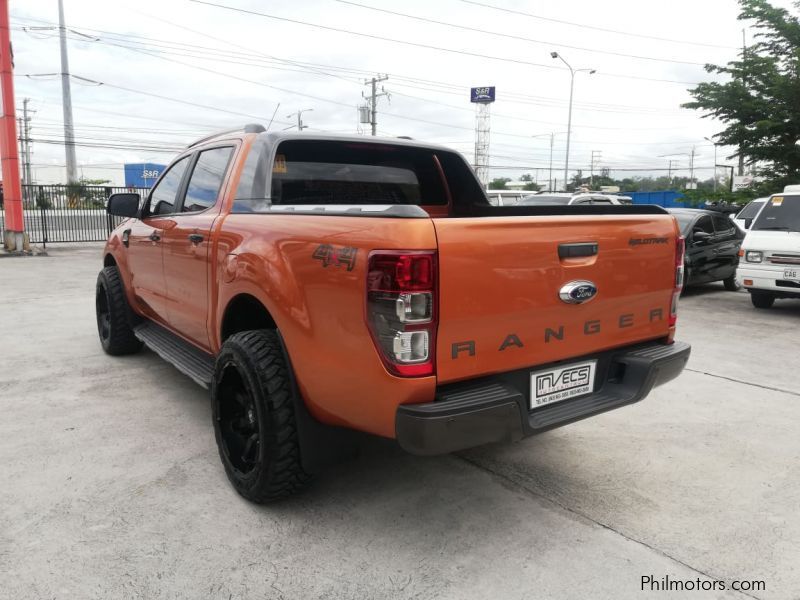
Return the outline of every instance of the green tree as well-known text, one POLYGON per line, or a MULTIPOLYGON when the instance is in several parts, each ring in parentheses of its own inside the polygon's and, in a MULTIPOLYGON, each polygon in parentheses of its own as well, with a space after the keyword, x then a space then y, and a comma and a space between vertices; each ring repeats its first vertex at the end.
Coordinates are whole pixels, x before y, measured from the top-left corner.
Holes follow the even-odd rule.
POLYGON ((66 185, 67 205, 68 208, 82 209, 87 208, 102 208, 105 204, 107 194, 105 188, 97 187, 111 182, 110 180, 102 179, 90 179, 82 178, 75 182, 66 185))
POLYGON ((726 66, 706 65, 707 72, 728 77, 726 81, 704 82, 689 90, 694 100, 683 105, 687 108, 705 111, 703 116, 718 118, 726 127, 714 136, 719 143, 740 148, 731 158, 742 155, 746 163, 767 180, 767 188, 772 189, 800 179, 800 147, 796 144, 800 138, 800 20, 785 9, 772 6, 767 0, 739 0, 741 9, 739 19, 750 21, 756 30, 755 43, 739 53, 739 59, 728 62, 726 66))
POLYGON ((489 189, 500 190, 507 189, 506 184, 512 180, 509 178, 494 178, 489 184, 489 189))

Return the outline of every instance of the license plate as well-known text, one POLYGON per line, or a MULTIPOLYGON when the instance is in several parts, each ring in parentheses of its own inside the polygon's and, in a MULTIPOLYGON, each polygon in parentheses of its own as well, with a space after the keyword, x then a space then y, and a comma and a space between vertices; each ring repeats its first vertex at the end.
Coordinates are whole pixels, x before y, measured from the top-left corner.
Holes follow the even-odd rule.
POLYGON ((800 281, 800 268, 785 268, 783 279, 788 280, 800 281))
POLYGON ((575 363, 555 368, 531 372, 531 410, 553 403, 588 394, 593 391, 597 361, 593 360, 580 363, 575 363))

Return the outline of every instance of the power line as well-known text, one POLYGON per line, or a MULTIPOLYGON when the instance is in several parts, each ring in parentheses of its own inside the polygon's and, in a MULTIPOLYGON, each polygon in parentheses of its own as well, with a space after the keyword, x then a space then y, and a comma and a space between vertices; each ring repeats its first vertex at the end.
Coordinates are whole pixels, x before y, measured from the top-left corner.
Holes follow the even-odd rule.
MULTIPOLYGON (((105 144, 85 142, 74 142, 75 146, 95 148, 101 148, 127 150, 138 150, 150 152, 173 154, 183 149, 183 147, 171 149, 143 146, 126 145, 116 144, 105 144)), ((65 140, 38 138, 32 138, 31 141, 36 143, 56 145, 63 145, 67 142, 65 140)))
MULTIPOLYGON (((320 69, 324 69, 350 73, 361 76, 371 74, 366 70, 343 66, 291 60, 264 54, 250 54, 245 56, 261 57, 281 63, 299 67, 306 71, 300 71, 264 65, 263 59, 259 65, 209 56, 207 52, 213 52, 220 56, 242 57, 243 53, 235 53, 199 45, 174 42, 130 34, 124 34, 86 27, 80 27, 85 30, 120 37, 119 43, 137 43, 141 45, 150 45, 156 48, 169 48, 181 50, 185 47, 194 52, 205 52, 201 54, 173 54, 206 60, 296 72, 308 72, 313 74, 336 77, 344 81, 360 85, 360 79, 344 77, 320 69), (136 38, 161 43, 157 44, 147 44, 133 41, 129 38, 136 38)), ((412 82, 395 85, 439 93, 462 96, 464 88, 469 88, 470 84, 430 80, 393 73, 388 73, 394 80, 412 82)), ((575 102, 576 107, 594 111, 615 112, 674 112, 678 114, 687 114, 683 111, 664 108, 635 106, 621 104, 590 102, 575 102)), ((558 98, 532 95, 512 91, 504 91, 504 101, 516 103, 549 106, 564 106, 565 101, 558 98)), ((141 13, 160 22, 226 43, 233 46, 250 50, 246 47, 160 18, 141 13)), ((38 19, 23 18, 23 20, 45 23, 50 21, 38 19)), ((97 39, 102 43, 109 42, 97 39)))
POLYGON ((565 44, 561 42, 554 42, 539 40, 521 36, 493 31, 441 21, 433 19, 405 13, 398 12, 354 2, 350 0, 335 0, 336 2, 383 13, 457 29, 527 42, 535 44, 572 49, 635 59, 704 67, 706 63, 630 54, 595 48, 589 48, 565 44))
MULTIPOLYGON (((138 94, 178 103, 208 110, 212 110, 238 116, 242 116, 259 120, 264 120, 264 116, 260 116, 208 105, 162 95, 151 92, 147 92, 110 83, 83 78, 83 79, 109 88, 118 89, 130 93, 138 94)), ((21 77, 33 78, 36 75, 26 74, 22 74, 21 77)), ((274 122, 284 124, 289 123, 278 121, 274 122)))
POLYGON ((524 16, 535 19, 583 28, 621 35, 627 36, 673 43, 725 49, 729 50, 735 47, 685 40, 680 40, 649 35, 635 33, 596 26, 587 25, 569 21, 536 15, 531 13, 510 9, 472 0, 460 0, 465 3, 484 7, 503 12, 524 16))
MULTIPOLYGON (((209 2, 205 0, 190 0, 191 2, 237 12, 315 28, 388 42, 443 52, 492 60, 537 67, 561 71, 565 69, 549 64, 539 63, 506 57, 502 57, 420 43, 360 32, 278 16, 256 11, 209 2)), ((652 78, 634 75, 604 72, 598 72, 598 75, 628 79, 632 79, 684 85, 697 85, 699 82, 692 82, 652 78)))
MULTIPOLYGON (((454 109, 472 113, 475 111, 466 107, 445 103, 418 96, 397 92, 391 92, 395 95, 421 100, 427 103, 439 105, 454 109)), ((493 112, 491 116, 495 117, 541 124, 561 127, 562 123, 557 123, 513 116, 505 114, 493 112)), ((587 125, 572 125, 576 128, 597 129, 619 131, 621 127, 610 127, 587 125)), ((675 127, 663 128, 638 128, 637 126, 636 130, 641 131, 672 131, 675 127)), ((464 96, 462 91, 460 95, 464 96)))

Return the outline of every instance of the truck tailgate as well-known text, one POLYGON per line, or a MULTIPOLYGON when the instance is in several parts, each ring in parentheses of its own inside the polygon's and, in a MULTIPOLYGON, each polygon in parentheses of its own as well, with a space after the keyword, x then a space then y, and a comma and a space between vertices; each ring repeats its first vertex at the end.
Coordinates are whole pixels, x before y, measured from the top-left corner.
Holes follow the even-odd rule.
MULTIPOLYGON (((678 232, 673 216, 665 215, 589 215, 434 219, 438 246, 439 276, 439 324, 436 355, 438 380, 442 383, 529 367, 666 336, 675 279, 675 257, 678 232), (568 304, 558 294, 566 283, 578 280, 592 281, 598 292, 585 303, 568 304), (596 243, 596 254, 573 257, 559 255, 560 244, 564 255, 581 243, 596 243)), ((579 249, 591 252, 591 245, 579 249)))

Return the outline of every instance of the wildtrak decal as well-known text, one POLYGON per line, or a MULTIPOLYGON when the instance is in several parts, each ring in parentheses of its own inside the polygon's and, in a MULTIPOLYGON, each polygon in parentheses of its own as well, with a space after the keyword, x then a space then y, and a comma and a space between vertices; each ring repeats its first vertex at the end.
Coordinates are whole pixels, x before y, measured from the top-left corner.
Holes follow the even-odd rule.
POLYGON ((629 245, 633 246, 644 245, 653 245, 668 244, 668 238, 665 237, 661 238, 629 238, 629 245))

